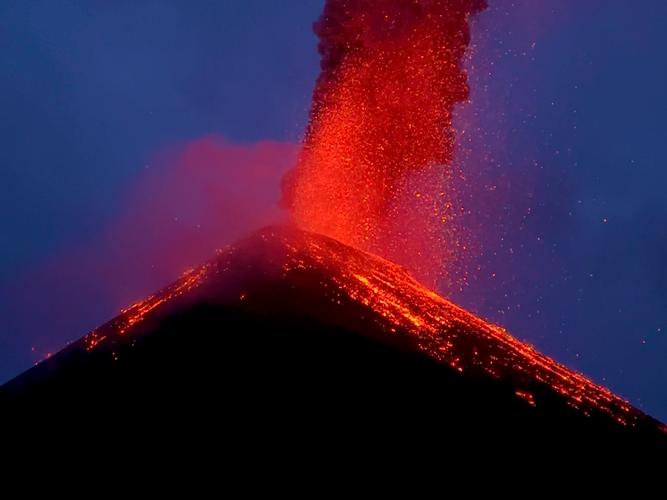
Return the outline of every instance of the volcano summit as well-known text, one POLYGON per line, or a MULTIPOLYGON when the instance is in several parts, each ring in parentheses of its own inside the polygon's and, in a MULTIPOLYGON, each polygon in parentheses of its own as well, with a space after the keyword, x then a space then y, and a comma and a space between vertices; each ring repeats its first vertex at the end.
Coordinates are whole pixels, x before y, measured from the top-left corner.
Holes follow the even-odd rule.
POLYGON ((437 422, 441 432, 431 439, 464 446, 473 442, 529 445, 536 438, 554 448, 591 450, 653 447, 665 442, 664 427, 614 394, 520 342, 503 329, 478 318, 419 284, 400 266, 327 237, 291 228, 271 227, 219 253, 215 259, 185 274, 171 286, 125 310, 117 317, 1 387, 0 398, 16 408, 92 404, 131 410, 169 407, 183 413, 188 421, 200 421, 203 415, 231 418, 242 428, 259 419, 303 438, 307 433, 300 425, 308 415, 308 426, 332 425, 337 428, 353 425, 358 433, 369 421, 380 427, 400 421, 401 426, 390 431, 392 435, 410 432, 426 421, 437 422))

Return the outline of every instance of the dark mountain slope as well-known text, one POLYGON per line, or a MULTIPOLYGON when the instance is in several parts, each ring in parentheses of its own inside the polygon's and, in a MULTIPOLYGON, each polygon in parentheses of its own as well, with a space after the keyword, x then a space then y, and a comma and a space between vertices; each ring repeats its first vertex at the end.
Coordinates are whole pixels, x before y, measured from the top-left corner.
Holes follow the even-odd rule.
POLYGON ((137 415, 158 417, 180 432, 215 434, 236 445, 252 441, 317 442, 318 446, 372 440, 429 447, 446 446, 450 451, 507 447, 525 458, 575 449, 580 457, 626 457, 664 447, 665 427, 606 390, 521 343, 500 328, 484 322, 419 285, 400 267, 322 236, 284 228, 269 228, 225 251, 163 291, 131 307, 110 322, 1 387, 0 400, 5 409, 67 412, 81 408, 118 412, 127 416, 126 424, 137 424, 137 415))

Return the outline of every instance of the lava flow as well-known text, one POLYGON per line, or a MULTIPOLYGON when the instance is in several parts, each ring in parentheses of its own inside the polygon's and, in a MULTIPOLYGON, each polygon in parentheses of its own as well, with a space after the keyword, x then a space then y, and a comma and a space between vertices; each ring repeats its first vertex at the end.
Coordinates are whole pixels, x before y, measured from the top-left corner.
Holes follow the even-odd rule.
POLYGON ((452 116, 455 105, 468 98, 467 77, 462 67, 464 55, 469 43, 469 17, 486 7, 485 0, 382 0, 371 2, 352 0, 328 0, 314 31, 319 36, 322 71, 314 92, 309 125, 298 165, 284 180, 284 203, 291 209, 296 223, 305 229, 327 235, 347 244, 376 253, 408 267, 421 278, 432 282, 448 260, 447 254, 455 250, 455 231, 450 226, 455 213, 452 163, 454 144, 452 116))

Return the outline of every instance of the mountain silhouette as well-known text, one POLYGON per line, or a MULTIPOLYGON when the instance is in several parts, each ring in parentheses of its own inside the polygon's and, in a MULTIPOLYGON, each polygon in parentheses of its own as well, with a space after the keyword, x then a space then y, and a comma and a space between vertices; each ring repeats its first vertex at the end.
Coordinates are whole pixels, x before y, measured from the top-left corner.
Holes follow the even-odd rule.
POLYGON ((288 227, 270 227, 218 253, 214 259, 186 273, 172 285, 123 311, 120 315, 2 386, 0 400, 5 409, 82 408, 112 409, 131 415, 149 413, 179 422, 185 428, 228 430, 231 441, 250 434, 289 443, 313 440, 323 443, 347 439, 368 439, 446 447, 451 451, 476 447, 487 451, 504 445, 532 454, 566 450, 593 456, 612 453, 619 456, 665 448, 665 427, 606 389, 550 359, 495 325, 489 324, 417 283, 402 267, 324 236, 288 227))

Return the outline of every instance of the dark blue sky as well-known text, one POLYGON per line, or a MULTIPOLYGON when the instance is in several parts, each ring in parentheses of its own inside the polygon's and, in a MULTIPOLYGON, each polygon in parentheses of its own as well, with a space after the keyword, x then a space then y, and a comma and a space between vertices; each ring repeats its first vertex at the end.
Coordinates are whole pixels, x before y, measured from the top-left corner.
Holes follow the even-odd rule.
MULTIPOLYGON (((481 255, 466 267, 472 271, 469 286, 454 297, 473 310, 508 327, 517 336, 605 384, 658 417, 667 420, 667 283, 667 165, 666 90, 667 4, 660 0, 598 0, 549 2, 490 0, 491 8, 476 21, 471 66, 472 104, 459 112, 458 127, 466 130, 459 157, 471 186, 463 191, 471 228, 481 255)), ((213 134, 244 145, 267 139, 296 142, 303 128, 319 63, 310 24, 320 13, 322 0, 217 2, 151 1, 114 2, 64 1, 7 1, 0 4, 0 210, 0 311, 7 319, 0 333, 0 381, 10 377, 36 360, 31 348, 46 337, 33 334, 36 327, 47 332, 49 348, 60 346, 107 319, 119 305, 108 299, 71 301, 62 314, 85 319, 57 322, 36 306, 30 322, 24 320, 26 305, 12 299, 17 288, 55 256, 86 247, 127 208, 127 194, 150 166, 162 168, 151 159, 166 148, 213 134)), ((81 285, 59 274, 62 289, 81 285)), ((143 293, 155 284, 148 280, 131 293, 143 293)))

